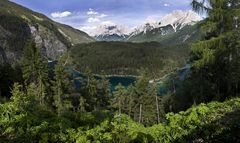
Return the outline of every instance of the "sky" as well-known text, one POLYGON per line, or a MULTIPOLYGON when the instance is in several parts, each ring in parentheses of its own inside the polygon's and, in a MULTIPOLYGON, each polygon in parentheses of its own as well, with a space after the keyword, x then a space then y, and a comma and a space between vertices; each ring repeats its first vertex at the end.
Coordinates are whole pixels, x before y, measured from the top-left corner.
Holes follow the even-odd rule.
POLYGON ((11 0, 14 2, 24 6, 33 10, 44 14, 50 18, 58 22, 66 24, 89 33, 93 30, 98 26, 102 24, 115 24, 127 26, 128 28, 132 28, 140 25, 146 22, 154 19, 158 19, 160 20, 163 16, 176 10, 190 10, 191 8, 190 4, 192 0, 11 0))

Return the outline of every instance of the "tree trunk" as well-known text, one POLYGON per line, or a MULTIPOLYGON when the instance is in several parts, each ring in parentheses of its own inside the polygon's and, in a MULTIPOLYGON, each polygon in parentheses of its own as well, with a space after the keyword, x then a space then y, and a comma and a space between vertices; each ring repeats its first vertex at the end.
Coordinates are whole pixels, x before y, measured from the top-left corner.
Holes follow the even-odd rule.
POLYGON ((175 95, 176 91, 175 82, 173 78, 172 82, 173 86, 173 92, 175 95))
POLYGON ((158 97, 157 95, 156 98, 156 102, 157 114, 157 122, 160 123, 160 119, 159 110, 158 97))
POLYGON ((119 114, 121 114, 121 104, 120 100, 118 101, 119 107, 119 114))
POLYGON ((140 108, 139 117, 139 123, 141 123, 142 115, 142 104, 140 104, 140 108))

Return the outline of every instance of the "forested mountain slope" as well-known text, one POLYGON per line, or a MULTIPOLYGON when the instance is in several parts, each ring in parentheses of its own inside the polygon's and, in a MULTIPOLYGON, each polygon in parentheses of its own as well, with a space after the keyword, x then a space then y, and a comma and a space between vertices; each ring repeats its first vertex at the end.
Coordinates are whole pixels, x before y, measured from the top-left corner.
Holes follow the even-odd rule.
POLYGON ((156 77, 162 76, 170 72, 182 67, 186 64, 190 50, 188 45, 179 45, 167 46, 160 43, 154 42, 139 43, 123 42, 95 42, 97 43, 82 44, 74 46, 71 51, 72 61, 78 66, 80 71, 84 71, 88 66, 94 73, 101 74, 99 73, 108 74, 133 75, 138 75, 139 71, 142 67, 149 71, 149 75, 156 77))

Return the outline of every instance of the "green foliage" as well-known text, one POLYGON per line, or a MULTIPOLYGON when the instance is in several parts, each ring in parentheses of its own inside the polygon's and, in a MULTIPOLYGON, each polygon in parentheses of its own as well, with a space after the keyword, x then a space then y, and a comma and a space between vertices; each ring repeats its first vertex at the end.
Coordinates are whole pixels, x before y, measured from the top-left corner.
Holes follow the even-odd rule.
POLYGON ((114 98, 113 96, 112 107, 118 109, 119 114, 121 114, 123 109, 122 109, 124 105, 124 103, 127 97, 127 96, 126 92, 127 94, 125 87, 120 84, 117 86, 116 86, 115 90, 116 90, 113 94, 114 98))
MULTIPOLYGON (((170 113, 166 115, 166 120, 164 123, 152 126, 147 128, 137 123, 132 121, 128 116, 124 115, 117 115, 111 120, 107 120, 103 122, 98 126, 85 132, 79 128, 78 133, 77 141, 94 142, 100 142, 113 143, 122 142, 126 143, 137 142, 143 143, 152 142, 161 142, 165 143, 174 142, 192 142, 196 141, 200 139, 206 142, 213 141, 220 135, 226 140, 229 139, 235 142, 239 141, 239 139, 230 139, 230 136, 224 136, 224 133, 235 126, 235 129, 240 127, 237 120, 235 120, 229 124, 224 122, 225 120, 233 118, 239 119, 239 114, 234 114, 238 116, 236 117, 228 116, 238 110, 240 106, 240 102, 239 97, 222 103, 217 102, 213 102, 208 104, 202 104, 198 106, 191 108, 184 112, 181 112, 176 114, 170 113)), ((233 134, 232 135, 236 135, 237 133, 233 134)))
POLYGON ((37 97, 40 103, 43 104, 46 93, 46 89, 48 82, 48 73, 47 60, 43 57, 33 41, 30 41, 24 50, 24 52, 22 60, 22 67, 23 77, 25 81, 26 82, 24 82, 26 86, 30 84, 31 83, 35 83, 33 84, 37 85, 37 97))
MULTIPOLYGON (((164 97, 157 97, 155 85, 149 83, 149 75, 158 76, 171 71, 183 64, 188 50, 183 47, 173 47, 163 48, 157 43, 143 43, 139 44, 112 42, 100 42, 76 46, 72 51, 72 58, 83 68, 90 67, 85 73, 81 90, 70 90, 69 80, 65 72, 66 64, 65 58, 60 59, 55 67, 52 83, 49 84, 52 90, 47 90, 49 78, 47 73, 47 63, 34 43, 30 42, 25 49, 22 62, 23 76, 25 80, 24 87, 20 84, 13 84, 11 100, 0 104, 0 142, 17 142, 21 143, 30 142, 70 143, 74 142, 81 143, 138 143, 159 142, 163 143, 176 142, 240 142, 239 138, 240 98, 235 98, 224 101, 231 95, 235 96, 239 95, 240 71, 239 52, 240 40, 238 24, 231 18, 238 15, 238 1, 214 0, 209 2, 211 8, 206 8, 203 2, 193 1, 193 9, 198 10, 207 10, 209 17, 204 25, 206 38, 193 44, 192 56, 193 66, 191 74, 174 93, 164 97), (102 76, 99 80, 92 74, 91 69, 95 72, 99 72, 129 74, 134 74, 143 66, 148 67, 152 72, 141 72, 138 80, 132 85, 127 88, 119 85, 112 96, 109 90, 109 82, 102 76), (207 104, 201 102, 208 102, 214 100, 222 100, 225 102, 211 102, 207 104), (43 104, 50 98, 53 102, 48 101, 49 104, 43 104), (73 106, 68 101, 77 102, 73 106), (170 111, 185 110, 176 113, 170 111), (81 61, 75 60, 81 57, 81 61), (165 111, 170 112, 165 115, 165 111)), ((7 74, 11 70, 3 66, 0 75, 6 85, 0 88, 4 92, 7 86, 12 84, 15 80, 9 77, 15 72, 7 74), (12 81, 6 82, 9 78, 12 81)), ((4 8, 0 12, 11 6, 7 1, 3 1, 4 8)), ((55 29, 50 21, 42 25, 55 29)), ((26 21, 36 19, 36 17, 27 15, 29 19, 25 18, 26 21)), ((24 9, 20 8, 21 12, 25 13, 24 9)), ((43 18, 41 15, 36 15, 43 18)))
POLYGON ((71 107, 70 103, 65 99, 69 96, 66 94, 70 91, 69 90, 70 85, 69 80, 65 71, 66 57, 66 55, 65 55, 61 57, 58 62, 55 66, 54 75, 55 73, 54 80, 52 81, 53 99, 54 103, 53 104, 56 108, 56 109, 58 116, 62 116, 61 115, 66 109, 71 107))
POLYGON ((35 98, 34 95, 37 94, 35 89, 36 87, 36 85, 32 84, 27 88, 27 93, 25 93, 23 92, 23 88, 22 86, 18 84, 14 84, 12 92, 12 95, 11 100, 13 101, 13 105, 16 109, 17 110, 23 111, 27 110, 25 111, 31 110, 29 109, 33 106, 35 98))
MULTIPOLYGON (((240 107, 240 99, 236 98, 223 102, 212 102, 208 104, 201 104, 197 106, 194 106, 186 111, 182 111, 176 114, 172 113, 167 114, 164 122, 147 127, 142 124, 136 122, 130 118, 130 116, 118 113, 113 118, 110 112, 102 110, 90 112, 72 112, 68 109, 68 116, 61 114, 54 113, 50 107, 40 105, 35 98, 37 93, 35 89, 37 85, 31 84, 24 91, 22 86, 18 84, 14 84, 11 101, 0 105, 0 139, 4 142, 71 142, 116 143, 121 142, 126 143, 139 142, 137 143, 160 142, 166 143, 173 142, 193 142, 200 139, 207 142, 219 141, 220 136, 225 141, 239 142, 239 136, 236 131, 240 130, 240 126, 239 122, 240 115, 239 111, 240 107)), ((149 124, 146 119, 147 116, 151 120, 152 111, 147 102, 151 96, 150 92, 147 78, 143 75, 136 84, 130 88, 130 90, 135 97, 139 98, 139 102, 135 102, 137 109, 139 104, 142 104, 142 114, 139 121, 145 124, 149 124)), ((127 92, 129 90, 125 90, 119 86, 119 90, 127 92)), ((138 110, 135 111, 139 114, 138 110)), ((120 93, 119 91, 115 93, 120 93)))
POLYGON ((149 126, 159 122, 159 117, 163 118, 163 115, 161 111, 163 108, 160 101, 159 102, 159 97, 157 97, 157 93, 156 88, 155 86, 149 83, 149 78, 147 78, 146 73, 144 71, 134 85, 130 86, 126 88, 121 85, 116 86, 116 90, 113 94, 112 103, 112 107, 113 109, 117 109, 119 114, 123 113, 128 115, 130 117, 135 121, 149 126), (161 109, 157 108, 160 107, 161 109))
POLYGON ((193 104, 198 104, 204 102, 209 102, 214 100, 221 101, 225 100, 231 96, 238 96, 240 92, 239 87, 240 82, 239 73, 239 55, 239 43, 240 39, 239 32, 239 5, 238 7, 239 0, 227 1, 229 0, 220 0, 216 1, 206 0, 193 0, 193 9, 198 12, 202 13, 206 13, 208 16, 204 21, 201 26, 204 36, 200 41, 196 41, 192 46, 191 57, 191 65, 192 63, 191 73, 182 84, 180 91, 177 95, 173 97, 174 103, 175 108, 181 110, 189 108, 193 104))
POLYGON ((86 107, 79 107, 89 112, 104 109, 107 107, 108 107, 110 99, 110 93, 109 82, 103 77, 100 79, 96 79, 92 73, 90 69, 87 68, 84 76, 87 77, 83 80, 83 84, 81 87, 80 91, 81 95, 80 99, 80 103, 86 107))
POLYGON ((142 67, 148 69, 148 75, 157 78, 169 73, 180 67, 184 66, 184 65, 189 53, 189 49, 187 45, 164 46, 159 43, 154 42, 144 43, 139 43, 117 42, 98 42, 94 43, 77 45, 71 49, 71 55, 73 63, 76 65, 79 71, 84 71, 88 66, 94 73, 99 74, 106 74, 113 75, 111 74, 130 75, 138 75, 139 71, 142 67))

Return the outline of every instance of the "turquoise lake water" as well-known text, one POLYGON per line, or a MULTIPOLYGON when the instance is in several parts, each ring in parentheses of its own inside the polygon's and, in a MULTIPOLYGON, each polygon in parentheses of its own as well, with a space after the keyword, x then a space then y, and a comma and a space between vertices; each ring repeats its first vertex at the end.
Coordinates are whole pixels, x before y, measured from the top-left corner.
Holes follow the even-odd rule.
MULTIPOLYGON (((126 87, 126 88, 132 84, 134 84, 137 79, 133 76, 110 76, 106 78, 109 80, 110 86, 111 91, 114 91, 116 86, 119 84, 121 84, 126 87)), ((81 83, 84 78, 83 74, 82 73, 71 68, 67 68, 67 71, 71 74, 72 80, 73 78, 75 88, 79 89, 81 87, 81 83)), ((172 85, 166 84, 163 82, 159 82, 157 88, 158 86, 158 95, 162 96, 173 90, 172 85)), ((177 74, 180 80, 184 80, 188 73, 189 73, 190 69, 190 65, 187 64, 186 66, 178 71, 177 74)), ((53 65, 57 63, 49 63, 50 68, 55 66, 53 65)), ((100 77, 99 76, 95 76, 96 79, 100 79, 100 77)))

